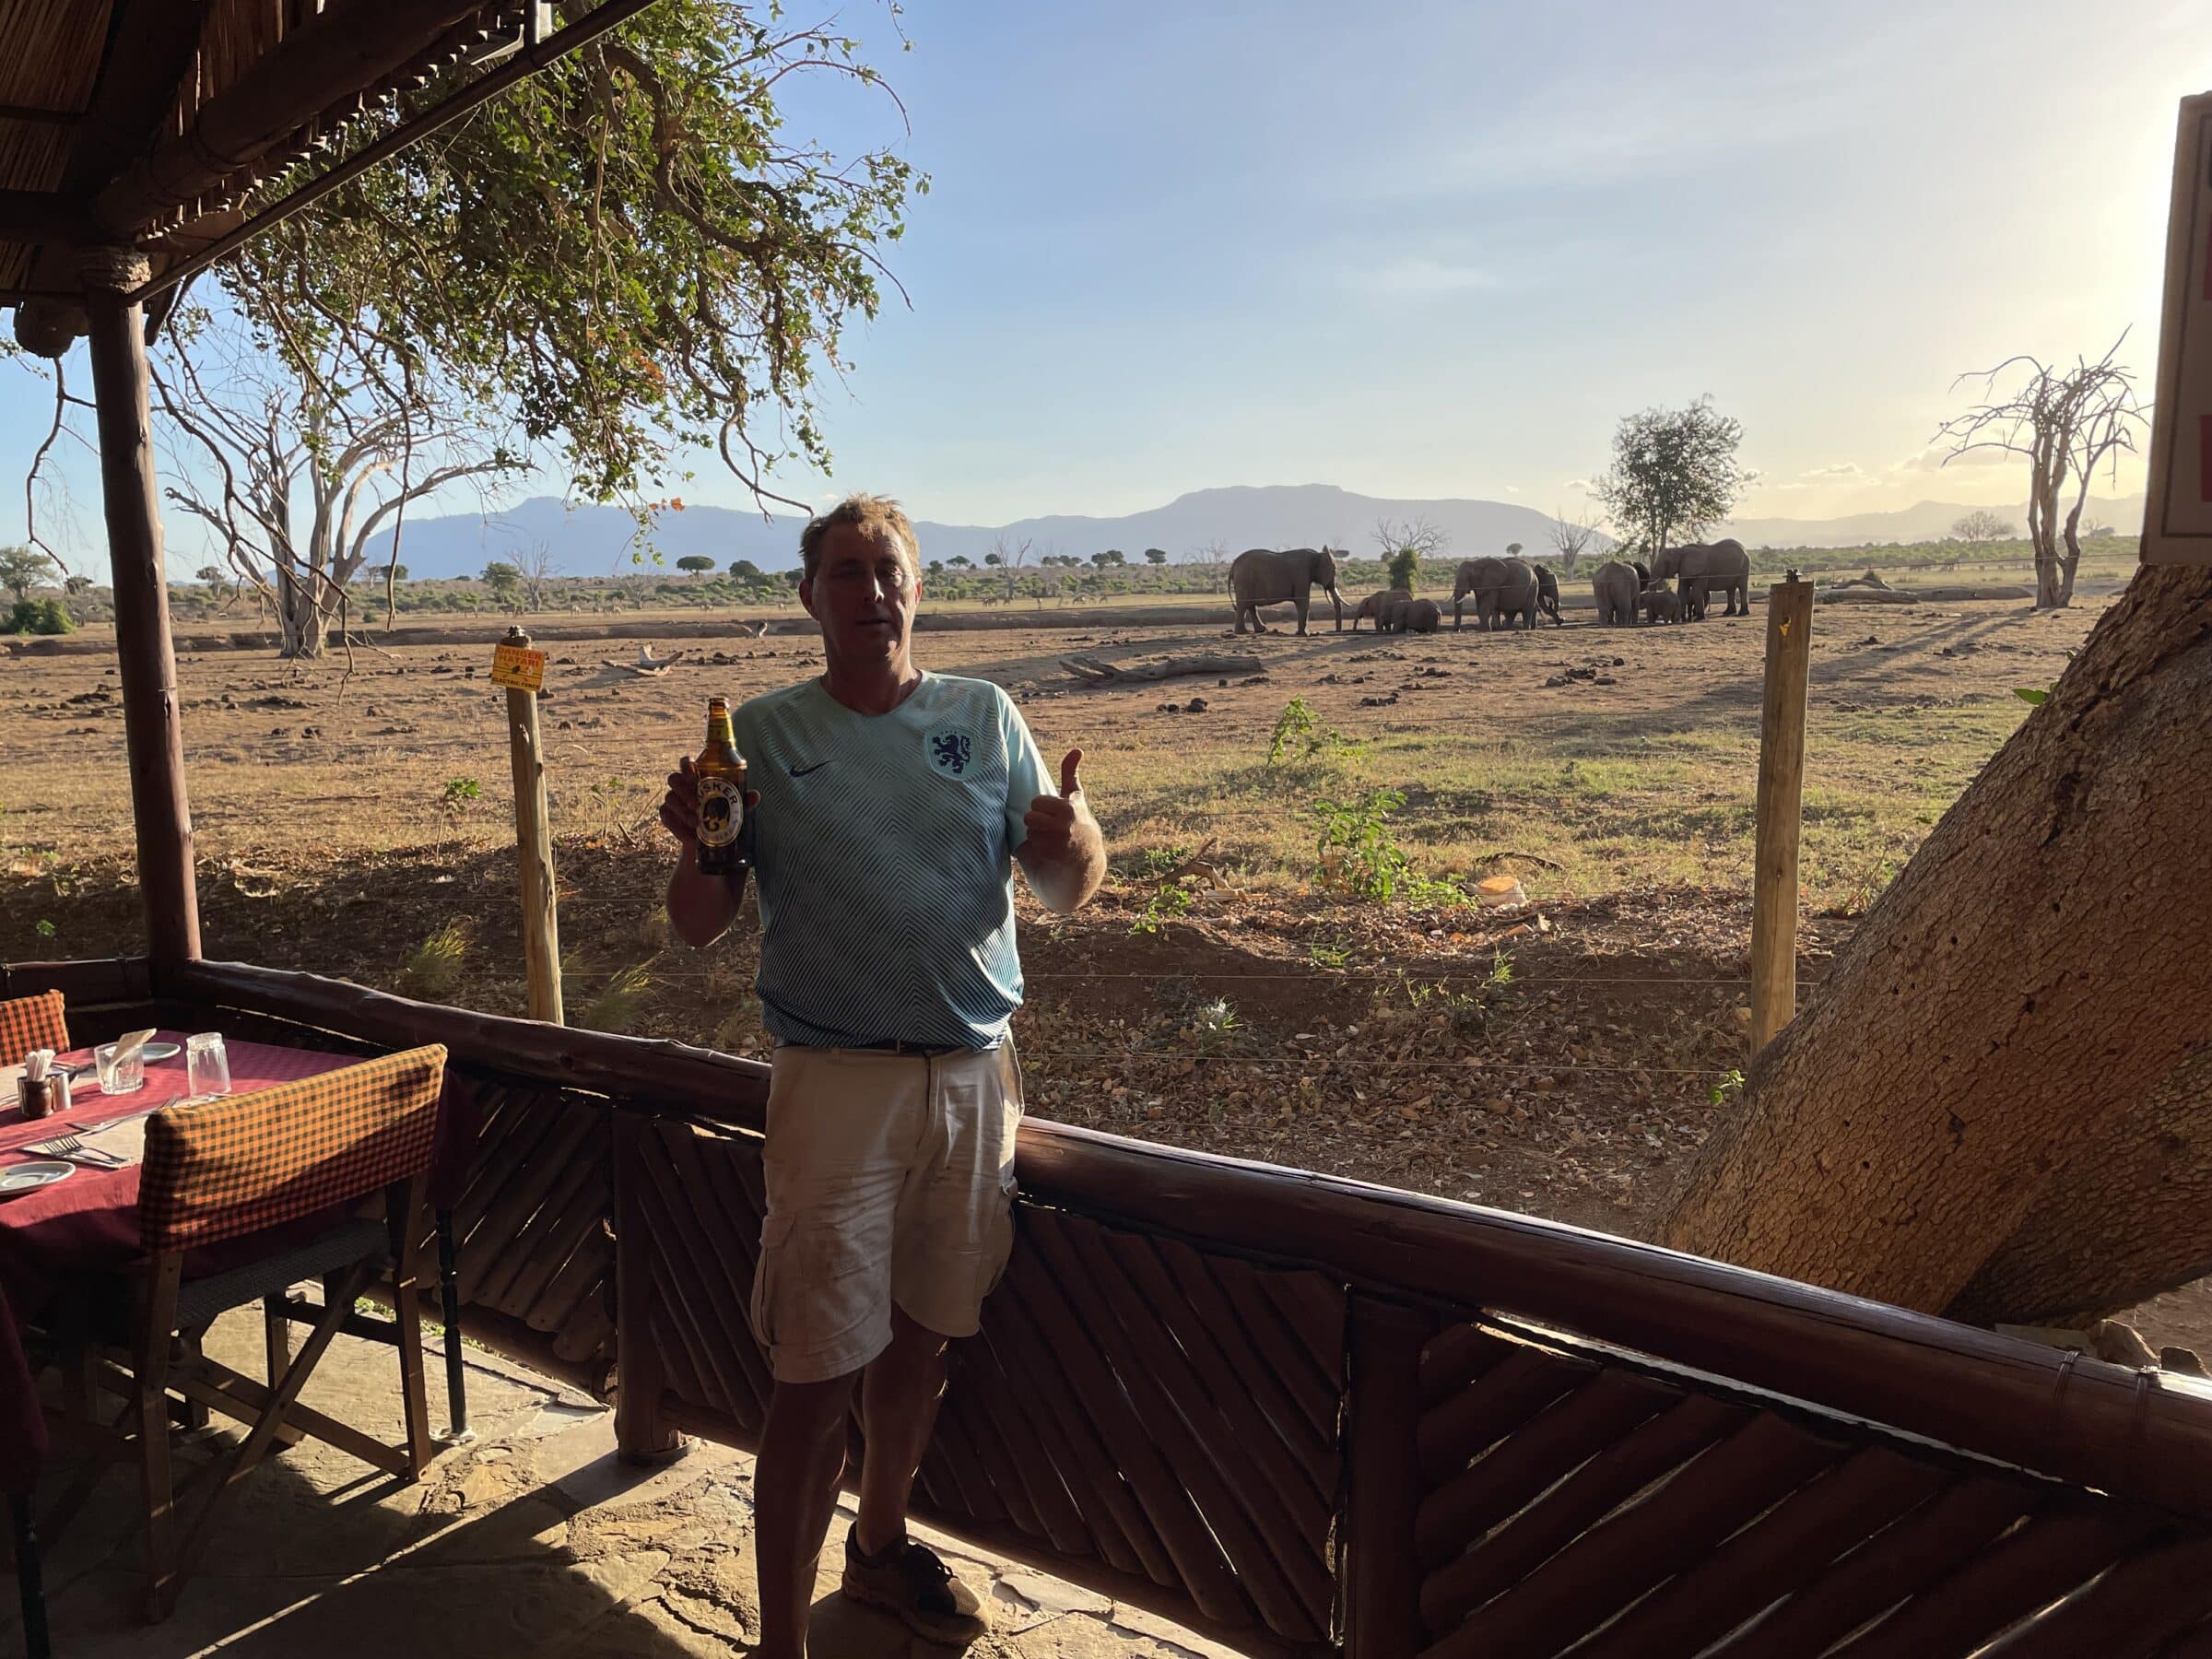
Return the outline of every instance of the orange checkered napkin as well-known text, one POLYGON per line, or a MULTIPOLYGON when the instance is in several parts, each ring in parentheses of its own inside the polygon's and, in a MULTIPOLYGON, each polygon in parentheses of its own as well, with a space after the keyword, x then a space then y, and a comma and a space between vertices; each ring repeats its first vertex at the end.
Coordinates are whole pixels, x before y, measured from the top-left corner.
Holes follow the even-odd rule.
POLYGON ((62 991, 53 990, 33 996, 0 1001, 0 1066, 19 1064, 30 1052, 46 1047, 61 1052, 70 1047, 62 991))

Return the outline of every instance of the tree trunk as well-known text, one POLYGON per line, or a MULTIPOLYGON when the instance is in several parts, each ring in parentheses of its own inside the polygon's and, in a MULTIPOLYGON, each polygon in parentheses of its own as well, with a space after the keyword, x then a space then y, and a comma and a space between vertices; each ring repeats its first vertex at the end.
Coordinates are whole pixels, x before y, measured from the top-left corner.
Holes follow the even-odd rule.
POLYGON ((279 569, 277 575, 277 613, 280 636, 280 657, 289 659, 316 659, 324 655, 328 624, 327 609, 316 602, 314 586, 279 569))
MULTIPOLYGON (((2047 1301, 2040 1245, 2067 1212, 2061 1177, 2077 1155, 2100 1145, 2117 1174, 2116 1147, 2145 1132, 2128 1121, 2212 1028, 2212 569, 2145 569, 2053 689, 1938 825, 1830 968, 1821 999, 1755 1058, 1745 1096, 1703 1151, 1663 1233, 1668 1244, 1930 1312, 1949 1308, 2010 1241, 2018 1241, 2004 1293, 1973 1302, 1983 1313, 2047 1301)), ((2136 1287, 2182 1282, 2201 1267, 2191 1239, 2146 1239, 2112 1279, 2136 1287)), ((2146 1194, 2134 1185, 2111 1194, 2112 1236, 2146 1194)), ((2096 1301, 2093 1273, 2063 1295, 2096 1301)))
POLYGON ((2121 1103, 2107 1131, 2071 1146, 2039 1200, 1947 1311, 1955 1316, 1978 1322, 2056 1323, 2106 1316, 2180 1284, 2212 1274, 2212 1042, 2193 1052, 2147 1095, 2121 1103))
MULTIPOLYGON (((2054 603, 2059 608, 2070 606, 2073 598, 2076 576, 2081 554, 2078 537, 2078 524, 2085 500, 2078 499, 2066 516, 2064 526, 2065 555, 2059 563, 2057 591, 2054 603)), ((2083 493, 2086 498, 2087 484, 2085 480, 2083 493)))

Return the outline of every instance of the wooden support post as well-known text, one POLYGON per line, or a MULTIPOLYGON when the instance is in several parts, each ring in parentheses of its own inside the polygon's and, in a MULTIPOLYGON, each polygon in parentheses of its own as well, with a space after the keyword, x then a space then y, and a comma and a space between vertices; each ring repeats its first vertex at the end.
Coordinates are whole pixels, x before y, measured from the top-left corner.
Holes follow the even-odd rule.
POLYGON ((1416 1310, 1354 1293, 1348 1312, 1348 1406, 1345 1421, 1347 1492, 1342 1553, 1338 1566, 1345 1615, 1345 1651, 1350 1659, 1375 1659, 1418 1653, 1427 1642, 1419 1610, 1421 1573, 1415 1540, 1415 1521, 1422 1493, 1417 1436, 1420 1414, 1419 1364, 1432 1322, 1416 1310))
POLYGON ((652 1224, 643 1213, 640 1140, 656 1132, 655 1123, 629 1111, 614 1113, 613 1202, 615 1240, 616 1426, 618 1451, 627 1461, 646 1463, 668 1460, 686 1450, 683 1436, 668 1422, 663 1410, 664 1373, 650 1316, 653 1297, 648 1231, 652 1224))
POLYGON ((1754 1056, 1794 1018, 1799 902, 1798 864, 1813 586, 1792 571, 1787 581, 1771 585, 1769 593, 1760 748, 1757 793, 1750 1050, 1754 1056))
POLYGON ((86 305, 115 617, 125 741, 135 828, 138 872, 152 959, 162 966, 198 959, 201 954, 192 830, 186 790, 159 499, 150 434, 149 383, 142 310, 121 296, 146 278, 147 260, 128 251, 93 250, 85 258, 86 305))
MULTIPOLYGON (((536 691, 510 686, 506 693, 521 880, 523 933, 527 980, 527 1013, 531 1018, 559 1024, 564 1021, 560 971, 556 888, 546 779, 536 691)), ((528 649, 531 636, 512 626, 501 644, 528 649)))

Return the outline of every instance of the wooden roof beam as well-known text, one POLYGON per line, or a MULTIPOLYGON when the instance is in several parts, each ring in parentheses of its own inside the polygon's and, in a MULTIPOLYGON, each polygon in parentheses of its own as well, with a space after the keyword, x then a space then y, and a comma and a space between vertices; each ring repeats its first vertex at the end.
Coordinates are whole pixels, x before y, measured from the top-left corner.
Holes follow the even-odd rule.
POLYGON ((171 209, 196 198, 294 136, 321 112, 418 60, 444 32, 483 9, 485 0, 382 0, 365 6, 357 2, 311 18, 201 110, 192 130, 161 143, 107 183, 92 204, 92 218, 103 235, 135 239, 171 209))

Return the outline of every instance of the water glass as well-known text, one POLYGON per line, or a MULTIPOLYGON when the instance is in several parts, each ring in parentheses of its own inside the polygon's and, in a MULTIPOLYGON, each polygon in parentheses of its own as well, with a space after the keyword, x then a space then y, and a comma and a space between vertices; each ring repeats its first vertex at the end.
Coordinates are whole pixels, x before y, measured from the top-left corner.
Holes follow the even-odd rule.
POLYGON ((221 1033, 206 1032, 189 1036, 186 1044, 188 1094, 196 1099, 207 1099, 228 1095, 232 1088, 226 1049, 221 1033))
POLYGON ((137 1091, 145 1083, 143 1048, 134 1050, 127 1060, 119 1065, 117 1061, 117 1044, 109 1043, 98 1046, 93 1050, 99 1085, 104 1095, 123 1095, 137 1091))

